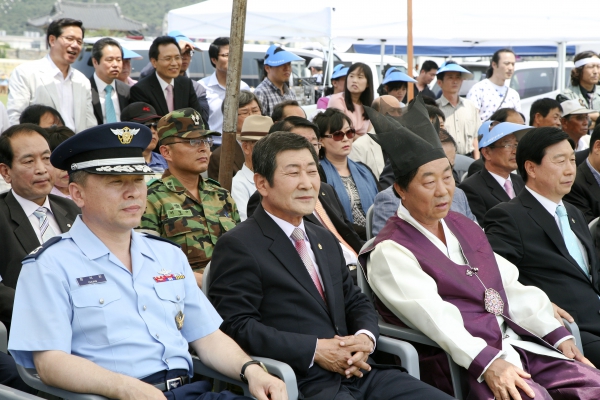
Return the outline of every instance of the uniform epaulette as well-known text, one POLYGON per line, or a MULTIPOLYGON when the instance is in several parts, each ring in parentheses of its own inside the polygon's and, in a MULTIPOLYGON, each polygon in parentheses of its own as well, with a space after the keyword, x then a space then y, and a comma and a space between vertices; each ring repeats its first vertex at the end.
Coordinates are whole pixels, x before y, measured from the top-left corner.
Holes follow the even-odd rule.
POLYGON ((206 178, 206 182, 210 183, 216 186, 221 187, 220 183, 217 181, 211 178, 206 178))
POLYGON ((155 235, 147 233, 143 233, 143 235, 147 238, 148 238, 165 242, 175 246, 179 248, 181 248, 181 246, 174 242, 168 239, 155 235))
POLYGON ((35 259, 51 246, 54 244, 59 242, 62 238, 61 236, 54 236, 48 240, 42 245, 33 250, 33 251, 23 259, 23 261, 31 259, 35 259))

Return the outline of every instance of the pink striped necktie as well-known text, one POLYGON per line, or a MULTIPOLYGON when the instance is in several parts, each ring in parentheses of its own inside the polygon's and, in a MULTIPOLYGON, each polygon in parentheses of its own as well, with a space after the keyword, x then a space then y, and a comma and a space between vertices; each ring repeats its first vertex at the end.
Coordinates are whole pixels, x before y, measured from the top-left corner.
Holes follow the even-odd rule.
POLYGON ((515 196, 514 189, 513 191, 513 186, 511 181, 507 179, 504 184, 504 188, 510 199, 513 199, 515 196))
POLYGON ((172 112, 174 109, 173 87, 170 83, 165 90, 166 90, 166 99, 167 105, 169 112, 172 112))
POLYGON ((324 292, 316 270, 314 265, 310 257, 306 244, 305 240, 304 233, 300 228, 295 228, 291 236, 295 243, 295 247, 301 258, 311 278, 323 300, 325 300, 324 292))

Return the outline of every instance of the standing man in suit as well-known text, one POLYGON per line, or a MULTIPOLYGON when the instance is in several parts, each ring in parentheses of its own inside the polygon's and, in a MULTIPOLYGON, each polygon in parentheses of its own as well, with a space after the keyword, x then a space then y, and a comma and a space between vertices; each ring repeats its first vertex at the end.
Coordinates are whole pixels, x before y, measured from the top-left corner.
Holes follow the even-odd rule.
POLYGON ((494 251, 519 267, 519 280, 522 284, 537 286, 547 294, 551 301, 571 314, 579 326, 585 356, 596 366, 600 365, 600 313, 599 266, 591 235, 584 216, 576 207, 562 200, 570 190, 575 178, 574 144, 567 133, 558 128, 546 127, 533 129, 520 141, 517 153, 517 164, 526 186, 516 198, 493 208, 485 216, 485 231, 494 251))
POLYGON ((49 163, 50 149, 43 129, 33 124, 22 124, 11 127, 0 136, 0 173, 6 182, 11 184, 12 189, 0 195, 0 213, 7 223, 0 224, 0 255, 0 276, 2 276, 4 285, 14 288, 21 269, 21 261, 28 254, 52 237, 69 230, 80 210, 71 200, 50 194, 53 187, 53 168, 49 163))
POLYGON ((523 180, 518 175, 511 173, 517 168, 516 159, 517 145, 520 138, 532 127, 505 122, 495 126, 490 130, 485 129, 482 137, 479 142, 479 147, 484 163, 484 168, 463 181, 459 186, 466 194, 471 210, 476 217, 481 226, 486 212, 497 204, 508 201, 520 193, 524 186, 523 180))
POLYGON ((31 104, 41 104, 50 106, 60 113, 66 125, 77 133, 97 124, 92 105, 90 81, 79 71, 70 66, 77 60, 83 46, 84 30, 81 21, 68 18, 63 18, 54 21, 48 26, 46 40, 47 46, 50 50, 48 55, 40 60, 30 62, 22 64, 15 69, 11 75, 9 82, 9 93, 7 105, 7 109, 10 125, 18 124, 21 113, 31 104))
POLYGON ((317 155, 312 145, 297 135, 286 132, 278 132, 269 135, 254 146, 253 159, 256 186, 262 197, 261 204, 251 218, 223 236, 217 244, 212 263, 209 296, 224 321, 220 327, 244 349, 252 354, 274 358, 289 364, 296 373, 299 391, 304 398, 325 400, 362 398, 393 399, 444 399, 448 396, 395 368, 382 369, 370 364, 369 354, 374 350, 378 334, 377 316, 369 300, 352 282, 341 251, 334 236, 322 228, 304 222, 303 217, 314 210, 320 185, 317 155))
POLYGON ((95 43, 92 49, 92 60, 95 71, 90 80, 92 91, 92 102, 95 116, 99 125, 106 123, 119 122, 122 110, 129 104, 130 86, 118 80, 123 64, 123 51, 120 45, 116 40, 107 37, 99 40, 95 43))
POLYGON ((191 79, 186 76, 179 76, 182 62, 181 51, 176 39, 171 36, 160 36, 155 39, 149 49, 149 58, 156 71, 147 76, 131 87, 130 102, 144 102, 153 106, 159 115, 163 116, 175 110, 185 108, 192 108, 201 113, 202 111, 191 79))

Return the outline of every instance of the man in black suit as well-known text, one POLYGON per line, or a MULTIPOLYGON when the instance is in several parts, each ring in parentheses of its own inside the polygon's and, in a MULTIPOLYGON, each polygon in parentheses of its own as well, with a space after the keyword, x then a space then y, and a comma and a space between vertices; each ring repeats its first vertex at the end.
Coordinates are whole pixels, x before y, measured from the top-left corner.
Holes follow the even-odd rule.
POLYGON ((119 43, 115 40, 111 38, 102 38, 95 43, 92 49, 92 61, 95 71, 92 77, 90 77, 92 96, 92 103, 95 116, 99 125, 109 122, 120 122, 120 112, 129 104, 130 90, 130 86, 117 79, 122 69, 122 61, 123 52, 119 43))
POLYGON ((485 131, 479 142, 480 153, 484 161, 484 168, 463 181, 459 186, 466 194, 471 210, 481 226, 487 211, 501 202, 507 202, 521 192, 524 186, 523 180, 518 175, 511 173, 517 168, 516 155, 518 140, 532 127, 505 122, 496 125, 489 131, 485 131))
POLYGON ((201 113, 206 128, 208 116, 203 114, 191 79, 184 75, 180 76, 180 72, 182 61, 180 48, 175 38, 168 36, 160 36, 155 39, 149 49, 149 58, 156 71, 142 79, 130 89, 130 102, 144 102, 152 105, 159 115, 163 116, 174 110, 185 108, 192 108, 201 113))
POLYGON ((374 348, 378 333, 377 315, 369 301, 352 282, 338 243, 332 234, 313 224, 304 224, 303 217, 314 210, 320 183, 317 170, 318 160, 312 145, 298 135, 278 131, 257 142, 253 151, 253 164, 256 186, 262 197, 262 202, 253 216, 219 239, 212 260, 209 297, 224 320, 221 328, 249 353, 274 358, 287 363, 295 370, 302 398, 324 400, 366 398, 389 399, 426 399, 449 398, 444 394, 394 367, 385 369, 369 365, 369 355, 374 348))
MULTIPOLYGON (((10 329, 14 297, 14 291, 21 268, 21 262, 24 257, 40 246, 44 239, 48 239, 52 233, 57 234, 68 231, 80 210, 71 200, 50 194, 53 186, 53 168, 49 163, 50 149, 43 129, 33 124, 20 124, 7 129, 0 137, 0 173, 7 183, 11 184, 12 189, 0 195, 0 281, 0 320, 10 329), (36 214, 44 207, 45 217, 40 218, 36 214)), ((18 376, 14 362, 10 356, 0 353, 0 383, 22 390, 30 391, 18 376)))
POLYGON ((494 251, 519 267, 519 280, 522 284, 537 286, 547 294, 551 301, 571 314, 580 328, 584 355, 596 366, 600 366, 600 314, 599 263, 584 215, 574 206, 562 200, 570 190, 575 178, 574 144, 566 133, 559 128, 546 127, 533 129, 520 141, 517 153, 517 162, 520 173, 527 185, 518 196, 509 202, 499 204, 486 213, 484 225, 487 236, 494 251))

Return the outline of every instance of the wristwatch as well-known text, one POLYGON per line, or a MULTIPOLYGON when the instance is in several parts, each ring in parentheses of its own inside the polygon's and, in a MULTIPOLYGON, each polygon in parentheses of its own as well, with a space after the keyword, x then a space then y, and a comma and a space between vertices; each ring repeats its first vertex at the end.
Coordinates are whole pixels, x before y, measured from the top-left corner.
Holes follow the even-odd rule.
POLYGON ((253 360, 246 362, 242 367, 241 371, 240 376, 241 381, 247 384, 249 382, 248 381, 245 375, 245 371, 247 367, 254 364, 258 365, 267 373, 269 372, 268 371, 263 363, 259 361, 253 360))

